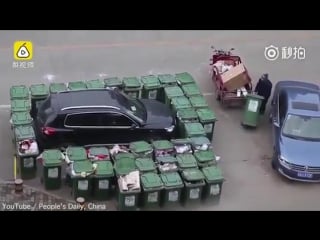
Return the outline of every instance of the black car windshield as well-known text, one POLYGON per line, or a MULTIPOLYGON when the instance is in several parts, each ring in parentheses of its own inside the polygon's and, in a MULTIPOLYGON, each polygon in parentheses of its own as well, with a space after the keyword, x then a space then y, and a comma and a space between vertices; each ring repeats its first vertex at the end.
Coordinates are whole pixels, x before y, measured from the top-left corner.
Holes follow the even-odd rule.
POLYGON ((121 92, 117 92, 119 93, 119 99, 121 102, 121 103, 126 109, 127 114, 131 115, 132 116, 142 123, 146 121, 147 114, 144 106, 141 102, 140 100, 131 98, 125 94, 121 92))
POLYGON ((283 126, 283 130, 282 131, 284 135, 289 137, 310 140, 319 140, 320 142, 320 117, 314 117, 298 115, 289 114, 286 119, 283 126))

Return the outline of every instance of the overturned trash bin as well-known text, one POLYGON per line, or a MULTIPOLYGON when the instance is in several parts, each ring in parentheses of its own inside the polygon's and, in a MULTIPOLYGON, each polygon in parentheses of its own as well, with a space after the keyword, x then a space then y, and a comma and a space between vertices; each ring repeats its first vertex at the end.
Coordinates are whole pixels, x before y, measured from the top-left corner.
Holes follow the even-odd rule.
POLYGON ((164 103, 169 106, 171 105, 171 100, 176 97, 183 97, 184 95, 183 91, 182 90, 179 86, 168 86, 170 87, 165 87, 164 90, 164 95, 165 95, 164 99, 164 103))
POLYGON ((203 173, 199 169, 195 168, 191 169, 187 169, 183 171, 182 172, 182 178, 184 181, 185 187, 182 200, 182 204, 186 204, 200 201, 202 196, 203 188, 205 185, 205 177, 203 173))
POLYGON ((113 166, 111 161, 99 161, 94 163, 98 165, 97 166, 96 171, 92 177, 93 189, 93 198, 96 200, 107 200, 111 198, 112 194, 112 179, 114 176, 114 171, 113 166))
POLYGON ((145 141, 137 141, 135 142, 131 142, 129 146, 131 153, 135 155, 135 157, 143 158, 152 157, 153 151, 152 145, 145 141))
POLYGON ((124 92, 129 96, 132 98, 140 98, 141 94, 141 91, 142 85, 140 81, 137 77, 125 77, 124 79, 123 77, 124 92))
POLYGON ((246 99, 245 112, 244 110, 243 118, 241 124, 245 127, 253 127, 253 128, 257 127, 259 121, 260 115, 260 110, 262 102, 264 99, 264 97, 258 95, 252 94, 247 94, 246 99))
POLYGON ((185 95, 185 96, 189 97, 198 95, 202 95, 201 91, 197 85, 198 84, 184 84, 186 85, 182 85, 182 89, 185 95))
POLYGON ((156 157, 156 161, 158 169, 160 173, 171 172, 175 172, 179 170, 177 164, 177 159, 175 157, 171 156, 158 156, 160 157, 156 157))
POLYGON ((182 72, 184 73, 179 73, 175 74, 175 77, 177 82, 180 86, 183 85, 190 84, 194 84, 196 83, 194 79, 191 74, 187 72, 182 72))
POLYGON ((104 81, 105 87, 110 88, 116 88, 120 90, 124 89, 123 88, 123 83, 122 79, 121 79, 117 77, 112 77, 104 79, 104 81))
POLYGON ((207 167, 213 165, 215 165, 217 163, 216 160, 216 156, 213 150, 207 150, 205 151, 198 151, 194 153, 194 156, 197 161, 199 167, 207 167))
POLYGON ((191 142, 189 138, 185 138, 183 139, 172 139, 171 141, 174 146, 175 152, 176 155, 180 154, 191 153, 193 152, 191 142))
POLYGON ((37 113, 39 107, 49 95, 49 89, 47 85, 45 84, 34 84, 30 86, 31 100, 31 116, 34 118, 37 114, 37 113))
POLYGON ((160 176, 155 173, 146 173, 142 175, 141 176, 141 184, 142 186, 141 205, 144 208, 160 207, 160 195, 161 191, 163 188, 163 183, 161 180, 160 176))
POLYGON ((176 156, 177 159, 179 170, 184 171, 182 170, 193 168, 198 168, 197 160, 195 158, 192 154, 188 153, 184 154, 180 154, 176 156))
POLYGON ((159 100, 160 100, 160 96, 161 84, 157 76, 153 75, 148 75, 150 76, 145 76, 141 77, 141 81, 143 85, 142 94, 142 98, 148 99, 159 100))
POLYGON ((219 203, 221 195, 222 189, 222 187, 224 180, 223 174, 219 166, 211 166, 209 167, 203 168, 202 171, 205 177, 205 180, 206 184, 203 190, 202 198, 203 200, 212 201, 212 199, 215 203, 219 203))
POLYGON ((88 89, 101 89, 105 88, 104 82, 99 79, 95 79, 93 80, 88 80, 86 81, 86 85, 88 89))
POLYGON ((68 90, 67 85, 64 83, 50 83, 49 88, 49 92, 52 93, 56 93, 63 92, 68 90))
POLYGON ((160 205, 164 207, 167 206, 179 204, 181 200, 181 196, 183 188, 184 188, 184 184, 178 172, 168 172, 160 174, 161 179, 163 183, 164 190, 161 193, 160 205))
POLYGON ((139 171, 132 171, 126 175, 118 177, 118 188, 117 209, 121 211, 133 211, 137 210, 140 197, 141 190, 140 183, 140 176, 139 171))
POLYGON ((97 147, 90 147, 87 151, 87 155, 89 160, 90 159, 92 161, 107 161, 111 159, 110 153, 108 148, 106 147, 101 146, 97 147))
POLYGON ((183 96, 179 97, 175 97, 171 99, 171 107, 172 109, 175 113, 181 109, 187 109, 192 107, 190 102, 188 98, 183 96))
POLYGON ((73 82, 69 82, 68 85, 68 89, 71 91, 76 91, 83 90, 87 89, 87 86, 85 82, 83 81, 75 81, 73 82))
POLYGON ((184 123, 184 128, 185 136, 183 137, 189 138, 202 136, 206 136, 206 135, 205 131, 201 123, 197 122, 193 122, 195 123, 184 123))
POLYGON ((211 149, 212 149, 212 145, 210 140, 206 137, 202 136, 198 137, 194 137, 190 138, 191 144, 192 144, 192 148, 194 152, 201 151, 205 151, 211 149))
POLYGON ((211 140, 212 142, 213 138, 215 124, 217 120, 214 112, 209 108, 204 108, 202 109, 198 109, 197 112, 200 123, 202 124, 204 129, 206 133, 207 138, 211 140))
POLYGON ((170 141, 166 140, 155 140, 157 141, 153 141, 152 145, 154 150, 154 157, 156 158, 160 156, 173 156, 174 154, 175 153, 173 144, 170 141))
POLYGON ((204 108, 208 108, 209 106, 205 97, 201 95, 194 95, 196 96, 191 96, 189 99, 192 107, 197 110, 200 109, 204 108))
POLYGON ((151 172, 156 173, 157 173, 157 168, 155 164, 155 163, 152 158, 137 158, 135 161, 136 166, 140 173, 142 174, 151 172))
POLYGON ((46 190, 55 190, 60 188, 61 186, 62 178, 61 174, 63 159, 64 161, 64 156, 60 150, 56 149, 49 149, 51 150, 46 150, 38 157, 41 159, 42 165, 42 173, 41 182, 43 183, 46 190))
POLYGON ((13 112, 11 118, 10 122, 11 122, 12 127, 15 127, 23 125, 31 125, 33 121, 32 117, 31 117, 29 112, 13 112))
POLYGON ((29 99, 13 99, 15 100, 11 100, 11 113, 16 112, 30 112, 31 108, 31 103, 29 99))
POLYGON ((184 138, 186 137, 186 133, 184 128, 184 124, 186 123, 199 122, 198 117, 196 111, 192 108, 188 108, 190 109, 182 109, 178 110, 177 115, 178 132, 178 136, 182 138, 184 138))
POLYGON ((38 145, 35 138, 35 134, 33 129, 31 125, 27 125, 23 126, 18 126, 14 128, 15 142, 16 150, 19 163, 19 167, 22 180, 23 179, 31 179, 36 177, 36 170, 37 168, 36 163, 36 159, 39 154, 39 150, 38 145))
POLYGON ((30 97, 30 95, 28 87, 24 85, 15 85, 17 86, 12 86, 10 89, 10 100, 21 99, 29 99, 30 97))
POLYGON ((95 172, 96 168, 94 164, 87 160, 83 160, 85 161, 77 161, 72 163, 72 169, 71 173, 72 183, 72 195, 75 199, 79 197, 82 197, 86 199, 90 199, 91 198, 92 186, 92 174, 95 172))

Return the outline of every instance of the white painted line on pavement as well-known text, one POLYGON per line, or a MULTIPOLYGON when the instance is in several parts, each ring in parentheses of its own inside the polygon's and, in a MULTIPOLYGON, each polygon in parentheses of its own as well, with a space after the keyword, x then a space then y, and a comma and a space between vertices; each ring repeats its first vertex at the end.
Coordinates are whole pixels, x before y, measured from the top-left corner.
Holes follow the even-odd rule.
POLYGON ((0 109, 10 109, 11 105, 0 105, 0 109))

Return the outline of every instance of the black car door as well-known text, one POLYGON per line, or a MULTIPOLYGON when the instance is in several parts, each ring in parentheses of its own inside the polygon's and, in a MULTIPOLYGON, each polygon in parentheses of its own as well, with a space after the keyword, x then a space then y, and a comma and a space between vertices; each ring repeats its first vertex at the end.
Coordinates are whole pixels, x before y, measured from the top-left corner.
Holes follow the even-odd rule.
POLYGON ((280 90, 278 93, 278 96, 276 101, 276 105, 274 106, 273 125, 273 132, 274 144, 275 150, 279 151, 279 144, 282 126, 284 120, 286 115, 286 101, 285 92, 280 90))

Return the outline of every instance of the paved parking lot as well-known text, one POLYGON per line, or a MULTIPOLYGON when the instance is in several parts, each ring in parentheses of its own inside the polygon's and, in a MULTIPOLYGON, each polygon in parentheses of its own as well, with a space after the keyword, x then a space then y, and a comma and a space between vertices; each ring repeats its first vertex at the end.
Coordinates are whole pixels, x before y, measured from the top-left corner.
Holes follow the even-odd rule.
MULTIPOLYGON (((274 173, 270 166, 271 148, 271 129, 266 119, 262 119, 258 129, 251 131, 243 129, 240 124, 242 110, 231 109, 225 110, 218 105, 213 94, 213 85, 209 76, 209 60, 211 52, 210 46, 214 44, 218 48, 236 48, 235 52, 240 55, 255 82, 263 72, 268 72, 272 81, 287 80, 303 80, 320 84, 320 70, 318 66, 318 57, 320 53, 320 31, 30 31, 1 31, 0 50, 0 69, 2 81, 0 91, 0 146, 1 158, 0 179, 9 180, 13 178, 13 168, 11 134, 9 122, 9 89, 11 85, 18 84, 47 83, 51 81, 63 82, 93 79, 106 76, 140 76, 150 74, 164 73, 189 72, 197 79, 211 106, 217 114, 218 120, 214 140, 214 146, 217 153, 221 158, 221 163, 226 180, 224 184, 220 205, 214 206, 198 206, 190 210, 318 210, 320 206, 320 184, 305 184, 289 181, 274 173), (32 40, 34 45, 34 69, 13 69, 12 43, 17 40, 32 40), (305 60, 283 59, 272 61, 267 61, 264 56, 264 48, 270 45, 281 47, 303 47, 307 50, 305 60)), ((39 181, 31 181, 30 184, 40 186, 39 181)))

